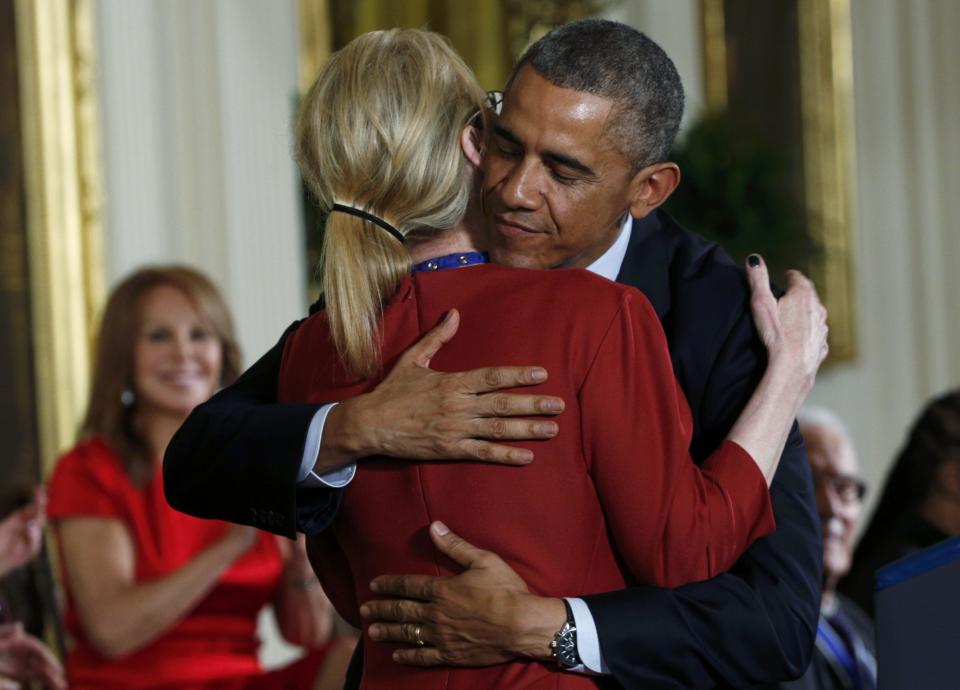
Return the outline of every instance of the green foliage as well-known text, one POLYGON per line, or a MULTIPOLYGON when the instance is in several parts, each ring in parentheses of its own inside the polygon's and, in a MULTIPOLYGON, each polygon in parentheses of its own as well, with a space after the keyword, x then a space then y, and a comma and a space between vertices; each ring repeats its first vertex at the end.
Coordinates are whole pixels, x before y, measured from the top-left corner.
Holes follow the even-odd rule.
POLYGON ((818 249, 807 232, 804 212, 796 180, 802 179, 798 164, 791 161, 788 147, 768 146, 724 111, 715 111, 704 116, 688 130, 683 140, 676 145, 671 157, 681 168, 681 184, 665 205, 665 209, 685 227, 721 244, 735 260, 742 261, 750 252, 763 255, 777 281, 785 268, 806 268, 818 249))

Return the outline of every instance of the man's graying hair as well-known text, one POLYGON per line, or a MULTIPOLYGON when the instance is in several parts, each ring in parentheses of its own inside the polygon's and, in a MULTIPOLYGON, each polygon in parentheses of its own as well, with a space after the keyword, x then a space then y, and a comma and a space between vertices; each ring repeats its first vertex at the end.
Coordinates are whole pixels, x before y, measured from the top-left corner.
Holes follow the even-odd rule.
POLYGON ((587 19, 567 23, 555 29, 529 47, 516 64, 506 86, 507 92, 523 66, 528 65, 553 85, 585 92, 615 101, 616 107, 607 134, 618 150, 630 159, 634 173, 647 165, 667 160, 682 118, 684 103, 683 88, 675 66, 663 49, 643 33, 621 23, 599 19, 587 19))

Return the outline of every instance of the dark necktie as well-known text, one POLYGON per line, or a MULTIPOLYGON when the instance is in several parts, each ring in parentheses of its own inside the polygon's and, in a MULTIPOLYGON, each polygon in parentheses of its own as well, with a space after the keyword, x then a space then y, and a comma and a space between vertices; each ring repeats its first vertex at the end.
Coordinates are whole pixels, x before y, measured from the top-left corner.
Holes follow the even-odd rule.
POLYGON ((843 683, 844 687, 854 690, 876 690, 876 661, 864 644, 861 638, 845 615, 839 609, 829 616, 820 618, 818 625, 817 646, 843 683))

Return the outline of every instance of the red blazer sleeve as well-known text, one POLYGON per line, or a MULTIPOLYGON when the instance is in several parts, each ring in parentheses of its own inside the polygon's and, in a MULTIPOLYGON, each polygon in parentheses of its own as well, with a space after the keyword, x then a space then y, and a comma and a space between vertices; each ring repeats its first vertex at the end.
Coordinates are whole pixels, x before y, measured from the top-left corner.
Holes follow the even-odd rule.
POLYGON ((579 395, 584 451, 617 548, 632 574, 644 583, 672 587, 712 577, 729 569, 753 541, 772 532, 775 527, 766 480, 750 456, 734 442, 725 441, 699 468, 688 456, 692 425, 689 407, 675 378, 664 333, 651 305, 638 291, 625 291, 620 308, 609 326, 589 368, 579 395))

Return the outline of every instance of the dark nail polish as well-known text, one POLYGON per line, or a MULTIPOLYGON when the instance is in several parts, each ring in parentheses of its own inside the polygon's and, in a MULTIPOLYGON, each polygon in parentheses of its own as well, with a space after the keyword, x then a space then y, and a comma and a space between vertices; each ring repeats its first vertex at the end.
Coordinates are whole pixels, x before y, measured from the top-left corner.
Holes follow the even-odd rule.
POLYGON ((760 265, 760 260, 759 256, 755 254, 748 255, 748 263, 750 267, 755 268, 760 265))

